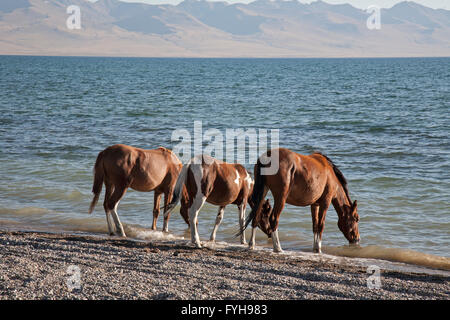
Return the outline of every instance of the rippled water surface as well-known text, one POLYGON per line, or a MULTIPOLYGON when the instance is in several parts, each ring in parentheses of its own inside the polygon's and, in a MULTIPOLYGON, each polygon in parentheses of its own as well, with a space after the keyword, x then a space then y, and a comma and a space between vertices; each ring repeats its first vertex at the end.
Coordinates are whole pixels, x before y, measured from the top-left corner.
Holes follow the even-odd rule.
MULTIPOLYGON (((0 227, 15 225, 30 228, 91 232, 106 232, 106 221, 100 201, 93 215, 87 214, 92 188, 92 169, 98 152, 111 144, 122 143, 149 149, 161 146, 172 148, 179 142, 170 140, 173 130, 183 128, 193 133, 194 120, 202 121, 203 130, 215 128, 224 133, 227 128, 280 129, 280 145, 304 154, 318 150, 327 154, 343 172, 348 181, 351 198, 358 200, 360 218, 361 256, 376 249, 391 260, 392 251, 441 256, 448 267, 450 252, 450 58, 412 59, 169 59, 34 57, 0 56, 0 227)), ((311 250, 313 240, 310 208, 286 206, 280 220, 280 238, 284 249, 311 250)), ((143 238, 151 225, 153 194, 129 190, 119 207, 119 216, 132 235, 143 238)), ((323 240, 325 251, 349 256, 346 240, 337 227, 337 215, 331 207, 327 215, 323 240)), ((237 207, 228 206, 217 239, 237 244, 237 207)), ((207 204, 199 215, 199 231, 202 239, 209 239, 218 208, 207 204)), ((169 226, 172 236, 190 238, 177 209, 172 215, 169 226)), ((257 244, 270 246, 262 233, 258 233, 257 244)), ((162 229, 162 216, 157 226, 162 229)))

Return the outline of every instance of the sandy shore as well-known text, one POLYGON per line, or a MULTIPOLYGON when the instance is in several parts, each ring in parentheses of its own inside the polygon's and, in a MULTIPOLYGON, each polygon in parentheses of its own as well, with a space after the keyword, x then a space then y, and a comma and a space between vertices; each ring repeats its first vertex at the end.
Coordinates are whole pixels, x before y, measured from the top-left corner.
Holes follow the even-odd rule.
POLYGON ((443 275, 432 275, 380 270, 380 288, 369 288, 367 279, 371 276, 364 267, 326 261, 294 258, 264 250, 250 251, 238 246, 225 249, 195 249, 189 246, 186 241, 159 241, 143 242, 109 237, 45 233, 0 231, 0 299, 214 299, 270 299, 450 299, 450 277, 443 275))

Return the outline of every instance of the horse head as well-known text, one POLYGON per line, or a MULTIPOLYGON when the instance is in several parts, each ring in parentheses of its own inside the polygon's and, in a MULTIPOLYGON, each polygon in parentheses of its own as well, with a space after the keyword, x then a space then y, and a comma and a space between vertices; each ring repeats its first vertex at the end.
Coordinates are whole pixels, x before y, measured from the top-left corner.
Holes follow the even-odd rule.
POLYGON ((189 202, 189 196, 187 190, 185 186, 183 186, 181 199, 180 201, 181 205, 180 209, 180 213, 187 225, 190 226, 189 218, 188 214, 189 202))
POLYGON ((344 205, 342 209, 342 215, 339 215, 338 222, 338 226, 341 231, 349 242, 351 244, 358 244, 360 240, 359 227, 358 229, 359 216, 357 210, 357 202, 356 200, 350 205, 344 205))
POLYGON ((271 207, 269 199, 266 199, 262 205, 261 212, 261 213, 257 222, 257 226, 270 238, 273 231, 271 226, 272 216, 272 207, 271 207))

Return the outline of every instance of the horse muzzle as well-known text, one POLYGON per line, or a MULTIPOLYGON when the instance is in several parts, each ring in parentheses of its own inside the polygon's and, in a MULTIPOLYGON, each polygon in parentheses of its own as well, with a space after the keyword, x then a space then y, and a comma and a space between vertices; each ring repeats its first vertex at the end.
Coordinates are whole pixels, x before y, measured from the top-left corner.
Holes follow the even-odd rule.
POLYGON ((359 237, 353 241, 349 241, 349 244, 352 246, 359 246, 360 242, 360 237, 359 237))

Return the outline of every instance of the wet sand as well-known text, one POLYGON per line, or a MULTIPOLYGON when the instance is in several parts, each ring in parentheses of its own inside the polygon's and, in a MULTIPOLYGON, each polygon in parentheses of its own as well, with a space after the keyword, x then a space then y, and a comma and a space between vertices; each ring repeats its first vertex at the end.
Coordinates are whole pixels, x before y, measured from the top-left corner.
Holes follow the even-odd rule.
MULTIPOLYGON (((33 232, 0 231, 0 299, 176 299, 213 300, 236 299, 242 300, 265 299, 434 299, 448 300, 450 296, 450 277, 446 275, 380 270, 380 288, 369 288, 367 267, 350 264, 351 259, 321 259, 319 255, 310 255, 315 258, 294 257, 263 250, 250 251, 241 246, 222 247, 197 249, 190 246, 187 241, 139 241, 103 236, 98 236, 33 232)), ((371 277, 369 282, 376 285, 371 277)))

